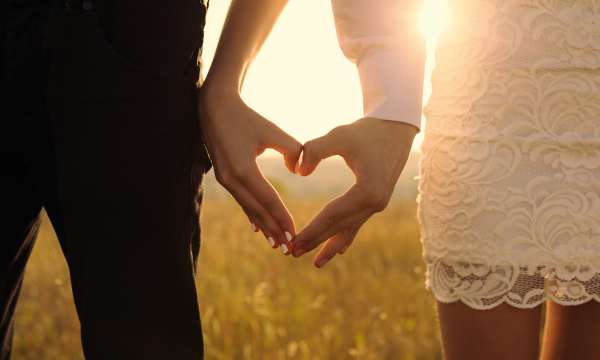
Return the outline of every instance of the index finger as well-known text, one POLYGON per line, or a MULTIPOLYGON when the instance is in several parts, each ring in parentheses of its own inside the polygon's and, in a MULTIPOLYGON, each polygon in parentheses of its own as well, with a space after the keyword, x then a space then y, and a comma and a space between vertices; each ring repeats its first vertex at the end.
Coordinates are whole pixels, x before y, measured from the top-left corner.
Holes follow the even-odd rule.
POLYGON ((295 225, 292 216, 285 205, 277 192, 263 175, 255 162, 250 172, 243 183, 243 185, 254 197, 276 222, 283 231, 279 240, 282 243, 287 243, 290 247, 292 238, 295 234, 295 225))
POLYGON ((275 150, 283 155, 286 166, 291 173, 295 173, 295 168, 302 151, 302 144, 300 143, 294 138, 281 129, 276 125, 265 119, 270 125, 267 131, 263 134, 264 139, 262 145, 275 150))
POLYGON ((364 216, 364 210, 361 209, 361 203, 363 195, 355 184, 344 194, 329 202, 315 217, 296 237, 293 242, 294 252, 294 256, 300 256, 305 253, 312 250, 320 244, 364 216))

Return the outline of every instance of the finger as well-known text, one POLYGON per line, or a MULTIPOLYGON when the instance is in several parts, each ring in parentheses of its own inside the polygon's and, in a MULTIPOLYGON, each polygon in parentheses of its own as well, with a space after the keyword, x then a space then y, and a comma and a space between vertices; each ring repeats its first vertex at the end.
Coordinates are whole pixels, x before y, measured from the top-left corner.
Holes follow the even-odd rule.
POLYGON ((294 241, 294 255, 299 256, 313 249, 326 240, 335 234, 343 230, 350 224, 366 215, 370 215, 362 205, 362 195, 358 187, 354 185, 343 195, 329 202, 316 216, 296 237, 294 241))
POLYGON ((342 147, 339 141, 339 136, 337 136, 339 131, 337 128, 323 136, 309 141, 304 144, 302 150, 302 158, 299 164, 298 173, 303 176, 307 176, 313 172, 320 162, 322 160, 335 155, 342 155, 342 147))
POLYGON ((362 222, 356 226, 352 228, 347 231, 347 238, 348 240, 344 246, 338 251, 336 252, 340 255, 342 255, 346 252, 353 242, 359 230, 366 221, 368 219, 368 215, 362 222))
POLYGON ((238 203, 248 218, 251 226, 252 231, 256 233, 261 231, 263 235, 271 248, 275 248, 279 247, 279 243, 275 241, 275 240, 269 233, 262 229, 260 224, 264 221, 258 218, 260 217, 253 215, 254 213, 252 210, 246 209, 246 207, 240 203, 238 203))
POLYGON ((314 259, 314 263, 316 267, 321 268, 326 264, 334 257, 338 254, 343 254, 352 243, 360 227, 365 222, 363 221, 349 228, 345 229, 341 232, 336 234, 324 243, 324 245, 317 254, 314 259))
POLYGON ((274 124, 269 122, 270 126, 268 131, 265 132, 264 146, 276 150, 284 156, 285 164, 290 172, 295 173, 295 169, 302 151, 302 144, 274 124))
POLYGON ((256 232, 255 233, 260 231, 260 229, 255 222, 257 222, 249 216, 246 210, 242 206, 242 209, 248 218, 252 232, 256 232))
POLYGON ((228 190, 240 205, 246 214, 256 226, 262 230, 272 247, 277 247, 282 242, 281 239, 285 239, 283 232, 276 221, 271 216, 269 213, 251 193, 243 185, 237 184, 228 185, 228 190))
POLYGON ((286 243, 290 248, 292 239, 295 234, 295 225, 292 216, 284 204, 278 193, 269 182, 265 179, 257 165, 255 164, 252 169, 245 182, 243 183, 246 188, 262 206, 277 223, 279 227, 283 232, 279 240, 282 243, 286 243))

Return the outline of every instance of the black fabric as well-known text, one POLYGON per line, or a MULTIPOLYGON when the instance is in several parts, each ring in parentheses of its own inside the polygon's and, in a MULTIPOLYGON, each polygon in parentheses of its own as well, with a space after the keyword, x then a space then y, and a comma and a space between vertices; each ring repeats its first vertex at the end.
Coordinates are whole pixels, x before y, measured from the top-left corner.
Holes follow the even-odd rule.
MULTIPOLYGON (((0 247, 0 302, 2 312, 0 360, 9 358, 14 309, 24 269, 36 235, 40 209, 45 207, 56 229, 69 267, 77 311, 81 322, 82 341, 86 359, 200 359, 204 353, 195 285, 195 270, 200 244, 199 218, 202 176, 211 166, 202 141, 197 116, 196 92, 199 75, 198 58, 206 9, 196 1, 177 3, 170 16, 161 19, 156 12, 145 12, 164 33, 153 28, 138 32, 136 28, 150 20, 119 23, 121 17, 139 20, 132 7, 104 7, 108 2, 96 1, 101 17, 94 12, 70 11, 52 17, 47 50, 37 52, 21 73, 11 73, 24 95, 11 107, 6 108, 3 124, 18 124, 8 130, 22 135, 16 146, 1 151, 2 165, 1 190, 7 200, 0 205, 12 214, 3 225, 0 247), (189 35, 169 48, 167 39, 184 32, 179 23, 188 25, 189 35), (160 45, 156 50, 147 46, 153 41, 160 45)), ((159 2, 145 1, 143 7, 159 6, 159 2)))
POLYGON ((104 35, 115 51, 137 66, 149 69, 153 72, 159 72, 169 76, 182 76, 181 72, 189 61, 195 61, 197 49, 201 48, 205 18, 205 9, 202 0, 178 0, 170 2, 155 0, 94 0, 94 7, 97 12, 100 26, 104 35))
POLYGON ((32 250, 39 226, 39 215, 42 203, 38 195, 37 188, 32 175, 32 168, 23 161, 19 163, 13 156, 10 166, 8 161, 3 162, 4 170, 8 164, 13 173, 9 175, 5 173, 0 176, 0 193, 2 197, 2 233, 0 251, 0 359, 5 360, 10 358, 14 328, 14 313, 22 282, 25 266, 32 250))
POLYGON ((0 119, 0 153, 19 153, 25 151, 31 152, 32 137, 46 136, 48 132, 38 126, 48 123, 32 112, 38 111, 43 102, 39 101, 43 93, 47 70, 48 20, 60 11, 61 2, 56 0, 7 0, 2 2, 2 8, 0 12, 2 31, 2 39, 0 71, 2 90, 2 119, 0 119))
POLYGON ((54 11, 50 1, 26 1, 11 0, 3 2, 2 21, 2 51, 0 72, 2 89, 0 132, 0 203, 0 300, 0 360, 10 359, 15 309, 21 286, 25 267, 37 236, 40 210, 44 207, 52 218, 57 232, 61 233, 62 219, 58 210, 57 173, 54 148, 52 143, 47 106, 48 51, 47 34, 48 21, 54 11))

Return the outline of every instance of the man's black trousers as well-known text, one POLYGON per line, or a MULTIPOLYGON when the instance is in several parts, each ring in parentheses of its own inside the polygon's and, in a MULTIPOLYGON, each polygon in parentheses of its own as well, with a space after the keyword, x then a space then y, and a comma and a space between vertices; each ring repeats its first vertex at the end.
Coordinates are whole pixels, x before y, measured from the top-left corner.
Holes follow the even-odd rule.
MULTIPOLYGON (((204 354, 195 283, 195 271, 200 239, 199 213, 202 175, 210 166, 201 138, 197 113, 196 95, 199 72, 197 57, 201 39, 193 47, 189 60, 166 64, 164 69, 134 60, 135 56, 117 50, 107 36, 94 12, 70 11, 54 17, 50 25, 48 52, 39 52, 47 57, 35 57, 13 82, 19 86, 4 108, 5 121, 20 125, 9 128, 20 141, 1 152, 2 168, 0 188, 4 220, 0 229, 0 341, 0 359, 9 359, 14 312, 25 267, 37 233, 40 211, 43 206, 53 222, 69 267, 85 355, 89 359, 199 359, 204 354)), ((199 9, 202 22, 205 9, 199 9)))

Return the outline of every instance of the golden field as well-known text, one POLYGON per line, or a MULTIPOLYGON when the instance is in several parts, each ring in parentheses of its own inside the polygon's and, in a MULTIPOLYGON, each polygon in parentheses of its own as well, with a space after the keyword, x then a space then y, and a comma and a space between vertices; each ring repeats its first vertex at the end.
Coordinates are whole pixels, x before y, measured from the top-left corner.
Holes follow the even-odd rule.
MULTIPOLYGON (((271 250, 262 235, 253 233, 244 215, 230 197, 207 197, 202 209, 203 241, 197 280, 203 323, 207 359, 441 359, 441 353, 433 298, 424 288, 424 275, 414 201, 394 201, 386 211, 375 216, 361 231, 350 250, 320 270, 312 266, 312 253, 300 259, 284 256, 277 250, 271 250)), ((43 226, 26 273, 25 282, 17 312, 14 359, 82 359, 78 327, 65 263, 48 221, 43 226)), ((300 229, 325 202, 326 198, 283 195, 300 229)))

